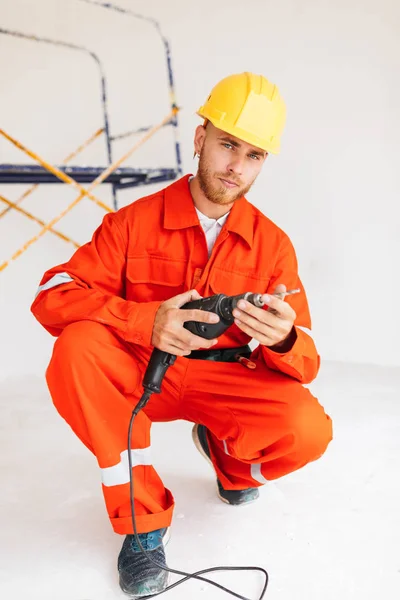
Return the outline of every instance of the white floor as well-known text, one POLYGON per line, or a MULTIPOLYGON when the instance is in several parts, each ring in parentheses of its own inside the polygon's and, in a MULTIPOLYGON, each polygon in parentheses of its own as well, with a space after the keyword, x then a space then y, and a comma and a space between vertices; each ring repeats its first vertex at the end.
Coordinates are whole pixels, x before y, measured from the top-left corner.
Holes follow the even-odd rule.
MULTIPOLYGON (((192 571, 215 565, 260 565, 267 569, 271 578, 265 600, 368 600, 400 598, 400 370, 379 367, 325 364, 312 388, 334 420, 335 437, 324 457, 300 471, 264 487, 259 501, 247 507, 237 508, 224 505, 216 496, 212 471, 192 445, 189 424, 181 422, 155 425, 153 431, 154 461, 167 486, 173 491, 177 504, 167 556, 171 567, 192 571)), ((0 506, 0 598, 7 600, 109 600, 125 598, 118 588, 115 564, 122 538, 113 534, 104 509, 96 462, 59 417, 52 406, 43 379, 26 378, 0 382, 0 469, 1 481, 0 506)), ((179 600, 232 598, 209 585, 198 582, 189 582, 161 597, 179 600)), ((261 577, 255 573, 213 576, 253 600, 259 598, 261 577)))

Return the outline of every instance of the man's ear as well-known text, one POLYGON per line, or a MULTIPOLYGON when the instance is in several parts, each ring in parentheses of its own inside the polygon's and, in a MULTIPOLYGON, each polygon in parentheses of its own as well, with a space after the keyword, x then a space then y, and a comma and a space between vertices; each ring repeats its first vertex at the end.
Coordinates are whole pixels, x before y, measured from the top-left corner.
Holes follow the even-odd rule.
POLYGON ((200 125, 196 128, 195 132, 194 141, 194 156, 195 158, 196 154, 200 155, 201 150, 203 146, 206 135, 206 133, 204 125, 200 125))

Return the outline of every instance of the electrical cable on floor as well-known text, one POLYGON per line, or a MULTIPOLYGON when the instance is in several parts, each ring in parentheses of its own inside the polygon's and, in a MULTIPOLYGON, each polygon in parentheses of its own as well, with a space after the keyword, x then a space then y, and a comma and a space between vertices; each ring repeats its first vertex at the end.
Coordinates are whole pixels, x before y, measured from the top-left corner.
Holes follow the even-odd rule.
POLYGON ((257 600, 263 600, 268 584, 268 574, 266 570, 260 567, 234 567, 230 566, 209 568, 192 573, 188 573, 178 570, 169 568, 156 562, 143 547, 138 536, 136 522, 134 504, 134 490, 132 457, 130 450, 131 446, 132 430, 135 417, 148 401, 151 393, 146 391, 142 396, 139 402, 133 410, 129 425, 128 434, 128 456, 130 484, 130 500, 133 529, 136 542, 149 561, 161 569, 167 572, 183 576, 183 578, 170 585, 162 591, 150 596, 143 597, 143 600, 157 596, 168 591, 190 579, 196 579, 214 586, 224 591, 241 600, 252 600, 235 592, 207 578, 200 576, 206 573, 221 571, 260 571, 265 577, 265 582, 261 594, 257 600))

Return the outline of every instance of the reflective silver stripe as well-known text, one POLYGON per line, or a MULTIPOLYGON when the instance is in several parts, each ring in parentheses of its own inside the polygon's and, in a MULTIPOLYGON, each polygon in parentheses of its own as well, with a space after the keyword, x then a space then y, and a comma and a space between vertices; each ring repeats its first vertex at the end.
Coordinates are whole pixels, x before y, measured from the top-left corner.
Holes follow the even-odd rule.
POLYGON ((261 467, 262 463, 254 463, 252 464, 251 465, 251 477, 256 481, 262 484, 264 484, 268 483, 268 480, 264 478, 264 477, 261 472, 261 467))
MULTIPOLYGON (((101 469, 102 482, 104 486, 109 487, 128 483, 130 479, 129 476, 128 449, 120 453, 121 461, 114 466, 101 469)), ((139 466, 151 465, 151 447, 147 447, 142 449, 131 449, 132 467, 139 466)))
POLYGON ((40 292, 57 286, 61 284, 69 283, 69 282, 73 281, 73 279, 68 273, 62 272, 64 273, 59 273, 55 275, 48 281, 44 284, 40 286, 39 287, 36 293, 35 298, 37 297, 40 292))
POLYGON ((229 455, 229 450, 228 452, 227 444, 225 440, 222 440, 224 448, 225 453, 228 455, 229 455))

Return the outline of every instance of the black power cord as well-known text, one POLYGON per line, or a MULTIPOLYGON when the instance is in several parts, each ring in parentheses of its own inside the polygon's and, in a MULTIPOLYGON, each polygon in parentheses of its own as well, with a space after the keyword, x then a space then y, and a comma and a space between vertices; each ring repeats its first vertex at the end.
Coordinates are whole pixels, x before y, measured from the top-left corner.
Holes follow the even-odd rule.
POLYGON ((130 497, 132 521, 135 539, 140 549, 151 563, 167 572, 183 576, 183 578, 170 585, 162 591, 144 598, 157 596, 179 585, 192 578, 208 583, 224 591, 241 600, 252 600, 200 575, 207 573, 221 571, 258 571, 264 574, 265 578, 265 582, 261 594, 257 600, 263 600, 267 587, 269 577, 266 570, 260 567, 231 567, 233 566, 208 568, 194 573, 188 573, 178 570, 166 567, 156 562, 143 547, 138 536, 136 522, 134 504, 134 488, 132 464, 131 447, 132 430, 135 417, 145 405, 151 396, 151 392, 145 391, 140 400, 134 409, 130 420, 128 432, 128 455, 130 486, 130 497))

